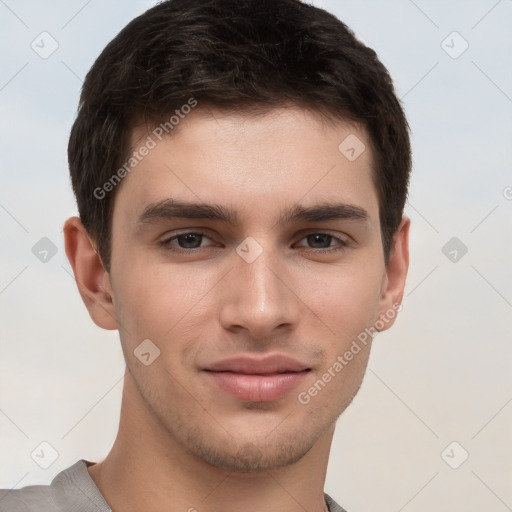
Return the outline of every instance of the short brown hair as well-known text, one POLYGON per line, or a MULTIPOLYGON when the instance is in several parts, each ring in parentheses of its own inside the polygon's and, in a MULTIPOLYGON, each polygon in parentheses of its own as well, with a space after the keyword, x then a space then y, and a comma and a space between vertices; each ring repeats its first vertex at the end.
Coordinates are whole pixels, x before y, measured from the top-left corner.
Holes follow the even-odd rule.
POLYGON ((131 133, 140 122, 156 127, 192 98, 201 104, 228 110, 245 111, 276 108, 285 104, 295 104, 334 120, 348 120, 362 124, 369 134, 373 151, 374 180, 379 200, 379 211, 385 260, 388 261, 393 237, 401 221, 407 193, 411 164, 409 127, 389 74, 373 50, 364 45, 344 23, 328 12, 297 0, 168 0, 160 3, 132 21, 106 46, 88 73, 82 89, 77 117, 71 131, 68 148, 69 169, 81 220, 96 244, 105 268, 110 271, 112 217, 116 187, 99 199, 95 191, 109 180, 129 157, 131 133))

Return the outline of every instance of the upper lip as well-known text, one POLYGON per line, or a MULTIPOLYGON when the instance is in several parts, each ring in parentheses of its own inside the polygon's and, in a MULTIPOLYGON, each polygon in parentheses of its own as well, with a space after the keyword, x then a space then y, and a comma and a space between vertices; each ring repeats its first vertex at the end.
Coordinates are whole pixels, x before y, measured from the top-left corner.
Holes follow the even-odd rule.
POLYGON ((258 358, 246 356, 242 356, 225 359, 208 366, 205 370, 210 371, 223 372, 221 371, 245 374, 264 374, 294 372, 299 372, 310 369, 307 365, 302 363, 295 359, 284 355, 272 355, 267 357, 258 358))

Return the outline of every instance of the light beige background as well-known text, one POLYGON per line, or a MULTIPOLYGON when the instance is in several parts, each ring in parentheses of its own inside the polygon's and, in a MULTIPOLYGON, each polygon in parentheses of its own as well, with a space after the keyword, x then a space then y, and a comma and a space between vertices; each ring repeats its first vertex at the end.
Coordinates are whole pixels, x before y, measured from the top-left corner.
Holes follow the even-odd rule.
MULTIPOLYGON (((435 1, 418 0, 364 1, 319 0, 314 3, 335 13, 367 44, 374 48, 393 76, 412 128, 414 171, 407 213, 412 219, 411 264, 404 308, 394 329, 377 337, 361 392, 337 424, 325 489, 351 512, 504 511, 512 509, 512 119, 512 4, 511 0, 435 1), (441 250, 455 236, 469 251, 453 263, 441 250)), ((124 364, 117 334, 100 330, 91 322, 79 296, 63 248, 62 225, 66 217, 77 214, 67 172, 66 150, 68 134, 75 114, 82 79, 103 47, 127 22, 153 4, 149 1, 49 0, 44 2, 0 0, 1 65, 0 70, 0 227, 1 231, 0 296, 0 488, 50 482, 54 475, 80 458, 100 461, 108 452, 117 430, 124 364), (60 47, 44 60, 31 47, 31 42, 46 30, 60 47), (30 456, 45 441, 59 453, 47 470, 39 467, 30 456), (31 252, 34 245, 45 236, 55 244, 58 253, 44 264, 31 252)))

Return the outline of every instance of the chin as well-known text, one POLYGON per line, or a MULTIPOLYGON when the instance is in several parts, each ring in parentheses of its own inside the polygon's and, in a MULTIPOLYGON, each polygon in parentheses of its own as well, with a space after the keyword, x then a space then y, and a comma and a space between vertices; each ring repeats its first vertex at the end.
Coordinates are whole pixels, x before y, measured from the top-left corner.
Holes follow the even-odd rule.
POLYGON ((296 441, 285 446, 281 443, 279 447, 272 444, 265 444, 261 447, 251 441, 241 445, 238 450, 224 450, 201 446, 201 447, 196 446, 196 455, 209 464, 215 467, 231 471, 245 473, 264 472, 289 466, 299 461, 308 452, 311 447, 298 446, 296 441))
POLYGON ((275 430, 270 433, 262 433, 258 434, 247 431, 241 433, 222 431, 218 439, 214 439, 214 433, 211 428, 191 431, 187 437, 186 448, 201 460, 212 466, 230 471, 243 473, 260 472, 275 470, 297 463, 311 450, 331 424, 327 428, 319 429, 319 425, 310 425, 309 432, 299 427, 293 430, 287 429, 275 430))

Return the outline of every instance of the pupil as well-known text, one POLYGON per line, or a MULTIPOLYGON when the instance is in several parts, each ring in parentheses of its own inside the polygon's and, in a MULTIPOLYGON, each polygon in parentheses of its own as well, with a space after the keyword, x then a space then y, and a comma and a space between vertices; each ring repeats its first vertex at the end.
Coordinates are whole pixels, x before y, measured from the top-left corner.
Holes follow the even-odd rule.
POLYGON ((184 247, 185 248, 198 248, 200 245, 200 235, 194 234, 185 234, 187 235, 182 235, 180 238, 180 246, 184 247), (196 243, 199 242, 199 244, 196 243))
POLYGON ((313 235, 309 235, 308 240, 309 238, 308 242, 314 244, 318 242, 321 244, 326 243, 325 247, 329 247, 329 244, 331 236, 330 235, 320 234, 315 234, 313 235))

